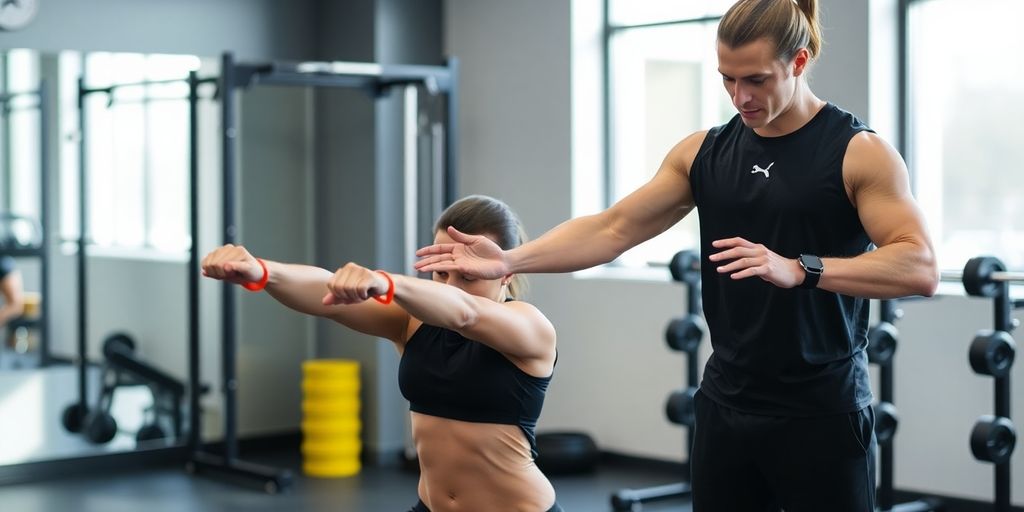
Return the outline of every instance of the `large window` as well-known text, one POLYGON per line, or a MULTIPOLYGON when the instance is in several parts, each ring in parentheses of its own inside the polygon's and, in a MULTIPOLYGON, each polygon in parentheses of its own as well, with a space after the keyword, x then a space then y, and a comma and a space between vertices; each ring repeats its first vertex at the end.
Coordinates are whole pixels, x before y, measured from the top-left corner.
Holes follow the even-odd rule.
MULTIPOLYGON (((725 122, 735 113, 717 70, 715 35, 719 18, 734 0, 673 0, 607 0, 607 59, 608 153, 605 207, 624 197, 651 178, 670 149, 687 135, 725 122)), ((619 259, 619 263, 628 266, 645 266, 652 262, 665 262, 678 250, 698 247, 697 215, 693 214, 661 235, 629 251, 619 259)))
POLYGON ((1019 0, 918 0, 910 2, 907 18, 907 74, 908 158, 916 194, 928 220, 942 268, 959 269, 970 257, 991 253, 1012 268, 1024 269, 1024 169, 1024 132, 1020 123, 1024 116, 1024 61, 1018 53, 1024 46, 1024 34, 1017 25, 1024 14, 1024 3, 1019 0))
MULTIPOLYGON (((170 253, 183 253, 191 244, 188 230, 188 178, 189 160, 187 84, 182 80, 199 67, 199 59, 188 56, 153 55, 114 53, 90 53, 81 62, 87 88, 96 89, 114 86, 109 93, 92 93, 85 97, 86 190, 89 208, 87 213, 91 243, 101 247, 149 249, 170 253)), ((64 236, 77 237, 77 223, 65 222, 64 236)), ((72 83, 65 83, 62 92, 77 95, 77 88, 72 83)), ((77 207, 64 212, 66 221, 77 217, 77 207)), ((74 63, 68 62, 65 77, 73 77, 74 63)), ((77 190, 67 186, 61 195, 77 195, 77 190)), ((77 176, 66 176, 68 182, 77 186, 77 176)), ((73 197, 67 197, 66 207, 78 201, 73 197)))

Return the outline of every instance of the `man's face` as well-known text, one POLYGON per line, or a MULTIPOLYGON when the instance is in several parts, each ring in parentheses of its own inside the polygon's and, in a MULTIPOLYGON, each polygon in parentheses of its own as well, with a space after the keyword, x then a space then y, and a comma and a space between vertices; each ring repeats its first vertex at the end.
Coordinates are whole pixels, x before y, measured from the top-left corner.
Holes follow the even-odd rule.
POLYGON ((719 65, 719 71, 723 78, 723 83, 743 121, 750 128, 757 129, 767 126, 791 106, 796 89, 797 76, 803 71, 803 60, 799 57, 788 63, 777 59, 775 45, 767 39, 760 39, 733 49, 719 41, 717 50, 719 65))

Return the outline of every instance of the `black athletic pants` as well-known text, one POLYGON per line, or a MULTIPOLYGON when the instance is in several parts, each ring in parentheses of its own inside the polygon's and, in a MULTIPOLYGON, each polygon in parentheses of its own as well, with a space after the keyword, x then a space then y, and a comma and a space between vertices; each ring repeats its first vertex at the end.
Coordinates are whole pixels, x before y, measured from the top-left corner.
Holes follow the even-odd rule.
MULTIPOLYGON (((408 512, 431 512, 422 501, 418 501, 418 503, 408 512)), ((557 502, 546 512, 564 512, 557 502)))
POLYGON ((747 414, 719 405, 699 391, 695 399, 696 426, 690 458, 693 512, 778 512, 781 508, 788 512, 873 512, 875 507, 875 461, 874 412, 870 406, 854 413, 815 417, 778 417, 747 414))

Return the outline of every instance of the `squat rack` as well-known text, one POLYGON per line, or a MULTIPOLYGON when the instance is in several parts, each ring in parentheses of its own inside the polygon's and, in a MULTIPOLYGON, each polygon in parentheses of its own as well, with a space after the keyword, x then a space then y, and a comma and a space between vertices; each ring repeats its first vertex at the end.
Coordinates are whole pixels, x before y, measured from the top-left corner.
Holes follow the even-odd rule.
MULTIPOLYGON (((189 123, 190 181, 189 186, 190 236, 188 277, 190 305, 187 312, 188 332, 188 357, 190 362, 198 358, 199 342, 198 279, 193 279, 194 269, 198 267, 198 204, 197 185, 198 175, 197 118, 199 94, 198 89, 203 84, 216 83, 216 78, 199 78, 193 70, 187 79, 148 80, 97 87, 86 87, 84 76, 78 79, 78 132, 79 138, 78 209, 79 227, 76 256, 77 278, 77 364, 79 389, 76 410, 78 425, 84 425, 88 414, 88 388, 87 369, 89 365, 88 357, 87 248, 91 240, 89 231, 88 172, 86 98, 94 94, 107 94, 109 106, 115 103, 114 93, 120 88, 183 83, 189 85, 189 123)), ((198 365, 189 368, 189 394, 193 408, 189 412, 193 429, 197 425, 199 388, 198 365)), ((179 97, 167 98, 144 98, 140 101, 180 100, 179 97)), ((198 434, 194 430, 189 432, 190 444, 198 434)))
MULTIPOLYGON (((303 86, 364 89, 376 98, 396 86, 423 85, 432 94, 444 93, 447 97, 446 113, 447 135, 445 139, 442 192, 444 204, 450 204, 456 196, 457 112, 457 84, 458 62, 454 58, 444 66, 390 65, 383 64, 340 62, 279 62, 248 64, 236 62, 231 52, 222 55, 219 88, 221 106, 223 244, 236 243, 238 231, 236 211, 237 124, 235 102, 237 90, 258 85, 303 86)), ((194 473, 209 471, 256 481, 269 493, 275 493, 291 485, 290 472, 245 462, 238 458, 236 357, 237 347, 235 287, 225 283, 222 289, 222 385, 224 404, 224 452, 220 457, 202 451, 199 436, 198 407, 198 340, 193 336, 190 354, 191 422, 189 447, 192 454, 185 468, 194 473)), ((191 289, 192 308, 198 311, 198 259, 191 261, 191 289)), ((193 170, 196 166, 196 153, 193 148, 193 170)), ((193 225, 193 240, 197 236, 193 225)))

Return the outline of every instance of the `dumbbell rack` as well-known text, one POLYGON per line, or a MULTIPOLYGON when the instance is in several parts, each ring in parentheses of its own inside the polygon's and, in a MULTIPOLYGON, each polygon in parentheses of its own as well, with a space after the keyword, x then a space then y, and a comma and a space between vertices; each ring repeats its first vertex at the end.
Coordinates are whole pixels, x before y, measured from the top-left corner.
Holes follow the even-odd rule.
POLYGON ((994 308, 994 330, 980 330, 972 341, 969 351, 969 361, 976 374, 994 377, 994 415, 984 415, 979 418, 972 429, 970 442, 972 453, 977 460, 994 464, 994 511, 999 512, 1008 512, 1012 511, 1010 459, 1016 443, 1016 430, 1010 418, 1011 390, 1010 375, 1015 353, 1015 342, 1010 334, 1016 326, 1011 311, 1024 305, 1011 299, 1008 281, 993 279, 993 273, 1005 271, 1005 267, 998 258, 982 256, 971 259, 966 265, 961 279, 969 296, 992 298, 994 308))
POLYGON ((868 351, 869 361, 879 367, 879 402, 876 408, 875 431, 879 449, 879 483, 877 492, 878 512, 930 512, 941 510, 942 503, 935 499, 929 498, 901 504, 894 504, 894 454, 893 439, 898 426, 898 417, 894 402, 894 378, 893 359, 898 343, 898 332, 893 324, 902 316, 902 310, 898 309, 896 300, 881 300, 879 322, 869 330, 868 336, 869 340, 868 351))
MULTIPOLYGON (((687 316, 672 319, 666 329, 666 341, 671 349, 686 354, 687 365, 686 388, 672 392, 666 404, 666 414, 671 422, 687 427, 686 441, 688 452, 694 445, 694 419, 693 399, 698 387, 698 363, 697 352, 706 331, 701 315, 700 259, 699 254, 693 251, 680 251, 672 259, 669 265, 673 280, 686 284, 687 306, 687 316)), ((614 511, 641 511, 643 503, 688 497, 692 493, 689 481, 638 489, 623 489, 611 495, 611 503, 614 511)))

